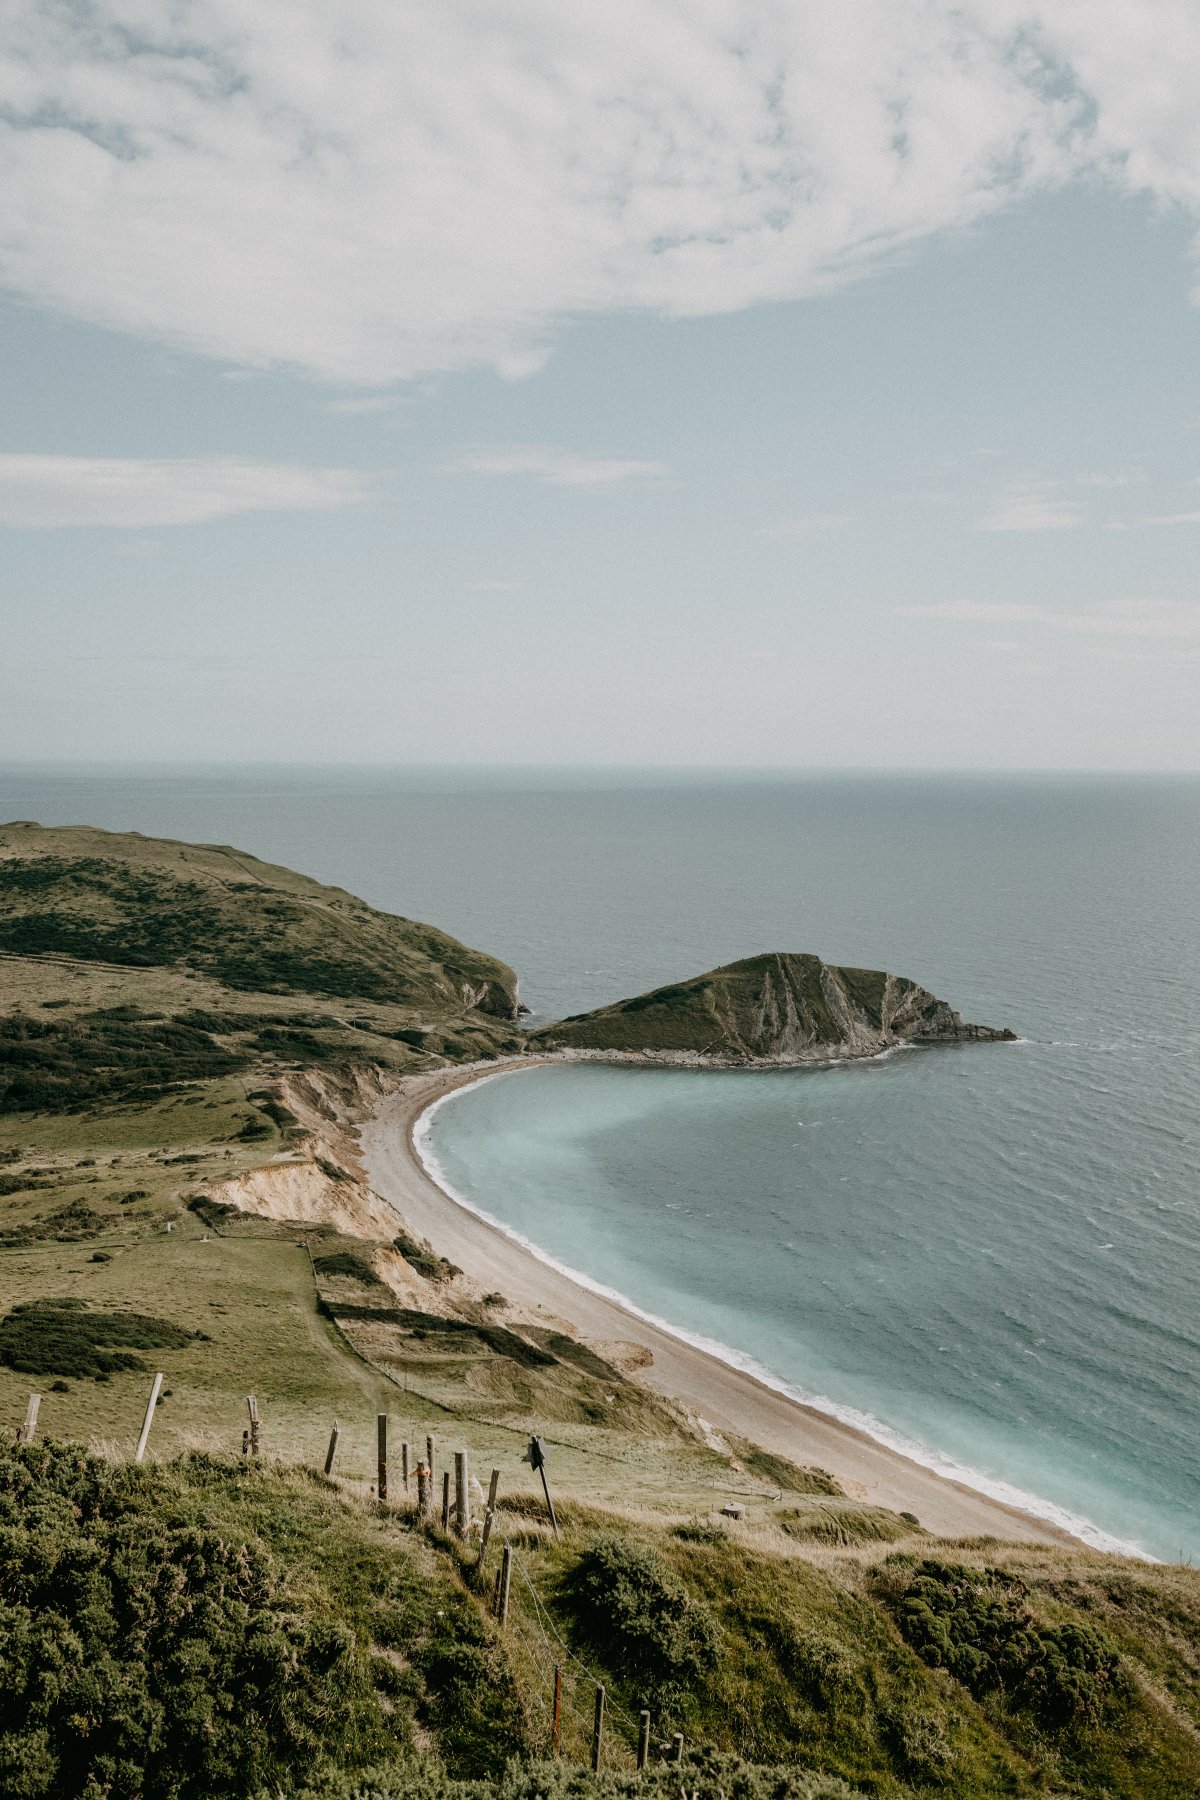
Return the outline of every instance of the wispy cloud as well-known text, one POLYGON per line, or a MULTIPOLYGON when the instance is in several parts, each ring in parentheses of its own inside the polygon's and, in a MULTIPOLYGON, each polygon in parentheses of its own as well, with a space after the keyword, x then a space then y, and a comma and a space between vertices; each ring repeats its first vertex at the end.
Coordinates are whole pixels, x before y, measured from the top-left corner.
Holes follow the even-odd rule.
POLYGON ((0 525, 32 529, 107 526, 138 529, 203 522, 229 516, 265 511, 303 511, 336 509, 356 505, 370 496, 372 479, 352 470, 245 461, 231 458, 155 459, 91 458, 60 455, 0 454, 0 525))
POLYGON ((379 415, 392 413, 410 403, 408 395, 389 393, 342 396, 325 402, 325 411, 336 415, 359 416, 379 415))
POLYGON ((1200 50, 1194 7, 1160 6, 1148 32, 1145 0, 1018 6, 1015 0, 764 0, 681 6, 677 0, 610 0, 604 8, 481 0, 469 6, 314 0, 238 8, 219 0, 153 8, 127 0, 39 6, 28 0, 0 71, 5 223, 0 239, 0 279, 20 295, 80 317, 248 366, 293 365, 330 380, 377 383, 483 364, 515 376, 539 365, 560 320, 639 308, 666 316, 713 314, 827 291, 879 268, 896 251, 1095 170, 1117 186, 1195 210, 1199 200, 1193 122, 1200 50))
POLYGON ((1200 602, 1141 599, 1116 600, 1073 613, 1036 604, 982 602, 964 599, 896 608, 899 617, 989 625, 1028 625, 1055 632, 1098 636, 1140 638, 1200 638, 1200 602))
POLYGON ((1170 514, 1139 517, 1131 520, 1115 520, 1107 522, 1107 528, 1115 530, 1135 530, 1147 528, 1169 527, 1200 524, 1200 511, 1189 511, 1170 514))
POLYGON ((668 473, 666 465, 654 460, 588 455, 553 447, 512 446, 471 451, 438 464, 438 472, 445 474, 470 474, 484 476, 529 476, 551 485, 579 487, 606 487, 661 478, 668 473))
POLYGON ((1038 532, 1071 528, 1080 525, 1084 516, 1084 509, 1078 504, 1037 494, 1026 493, 1007 496, 996 502, 991 511, 977 522, 977 530, 992 532, 1038 532))
POLYGON ((478 593, 506 593, 524 591, 528 585, 525 581, 505 579, 481 579, 471 581, 466 584, 467 591, 478 593))
POLYGON ((765 538, 799 538, 843 529, 855 523, 855 515, 840 513, 806 515, 759 529, 755 535, 765 538))

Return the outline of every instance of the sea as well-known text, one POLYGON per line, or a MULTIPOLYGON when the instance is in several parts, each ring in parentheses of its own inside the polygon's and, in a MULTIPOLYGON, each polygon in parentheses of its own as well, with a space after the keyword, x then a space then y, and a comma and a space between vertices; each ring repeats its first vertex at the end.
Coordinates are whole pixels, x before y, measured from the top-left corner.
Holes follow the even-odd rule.
POLYGON ((304 769, 73 770, 0 768, 0 817, 93 825, 237 846, 356 892, 377 906, 435 923, 512 963, 535 1022, 610 1001, 758 951, 788 950, 913 977, 975 1021, 1014 1029, 1018 1043, 901 1050, 876 1061, 800 1071, 690 1071, 569 1064, 488 1079, 444 1103, 426 1120, 423 1151, 459 1196, 558 1263, 776 1385, 961 1479, 1066 1524, 1094 1544, 1182 1562, 1200 1555, 1200 778, 304 769))

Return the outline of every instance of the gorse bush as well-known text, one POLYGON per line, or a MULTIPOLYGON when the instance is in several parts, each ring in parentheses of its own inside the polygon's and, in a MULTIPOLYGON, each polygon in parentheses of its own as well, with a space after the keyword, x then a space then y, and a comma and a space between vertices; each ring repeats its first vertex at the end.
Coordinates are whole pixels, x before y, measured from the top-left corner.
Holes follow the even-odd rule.
POLYGON ((15 1306, 0 1322, 0 1364, 20 1373, 94 1378, 125 1370, 142 1370, 146 1366, 136 1350, 184 1348, 194 1335, 166 1320, 140 1314, 91 1311, 80 1301, 40 1300, 15 1306))
POLYGON ((694 1598, 657 1552, 630 1539, 608 1535, 595 1539, 564 1579, 561 1596, 577 1632, 613 1670, 623 1673, 645 1698, 663 1706, 673 1704, 716 1665, 717 1631, 710 1610, 694 1598))
POLYGON ((96 1103, 159 1097, 175 1084, 224 1076, 244 1067, 246 1056, 221 1046, 201 1030, 175 1021, 147 1019, 130 1007, 91 1012, 72 1019, 36 1019, 18 1012, 0 1018, 0 1112, 61 1111, 96 1103))
POLYGON ((171 1515, 171 1493, 154 1471, 105 1465, 76 1450, 37 1443, 0 1457, 0 1792, 16 1800, 212 1800, 273 1787, 285 1770, 310 1765, 328 1738, 344 1729, 363 1678, 354 1638, 338 1623, 297 1621, 264 1550, 171 1515))
POLYGON ((1026 1710, 1047 1730, 1100 1723, 1113 1707, 1129 1697, 1129 1684, 1117 1652, 1099 1629, 1081 1620, 1050 1624, 1037 1620, 1027 1605, 1026 1590, 1019 1578, 999 1569, 978 1570, 929 1559, 916 1564, 911 1581, 897 1603, 897 1618, 903 1636, 927 1664, 947 1669, 976 1699, 994 1693, 1014 1707, 1026 1710))

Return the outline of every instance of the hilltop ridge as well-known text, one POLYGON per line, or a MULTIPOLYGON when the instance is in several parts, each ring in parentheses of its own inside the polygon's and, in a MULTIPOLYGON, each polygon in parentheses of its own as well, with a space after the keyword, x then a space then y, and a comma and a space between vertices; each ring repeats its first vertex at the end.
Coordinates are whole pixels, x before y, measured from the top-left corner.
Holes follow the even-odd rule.
POLYGON ((687 980, 548 1025, 529 1035, 531 1043, 540 1048, 587 1055, 737 1066, 756 1064, 788 1065, 874 1055, 902 1044, 939 1044, 970 1041, 1016 1041, 1013 1031, 967 1023, 958 1012, 913 981, 881 971, 829 965, 813 954, 769 953, 736 961, 687 980))

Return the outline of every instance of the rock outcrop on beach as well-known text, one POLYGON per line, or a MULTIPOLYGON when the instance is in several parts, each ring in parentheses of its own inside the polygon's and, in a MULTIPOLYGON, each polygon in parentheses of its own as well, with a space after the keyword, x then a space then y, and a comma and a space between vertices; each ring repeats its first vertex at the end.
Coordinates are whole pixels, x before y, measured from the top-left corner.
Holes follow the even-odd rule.
POLYGON ((872 1056, 899 1045, 1015 1040, 1013 1031, 967 1023, 958 1012, 913 981, 880 971, 828 965, 812 954, 773 953, 740 960, 688 980, 546 1026, 530 1036, 531 1047, 597 1057, 724 1065, 793 1064, 872 1056))

